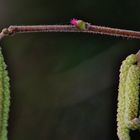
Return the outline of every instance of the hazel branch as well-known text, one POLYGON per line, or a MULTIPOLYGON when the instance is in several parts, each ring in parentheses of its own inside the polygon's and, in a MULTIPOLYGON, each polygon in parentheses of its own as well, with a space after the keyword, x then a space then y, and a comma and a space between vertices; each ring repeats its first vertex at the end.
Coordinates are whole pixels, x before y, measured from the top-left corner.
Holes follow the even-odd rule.
POLYGON ((136 31, 130 30, 121 29, 106 27, 94 25, 92 25, 88 23, 81 20, 73 19, 71 21, 71 25, 35 25, 15 26, 14 25, 10 26, 7 28, 2 30, 2 32, 0 34, 0 40, 4 37, 10 35, 20 33, 40 32, 74 32, 89 33, 105 35, 120 37, 125 37, 129 38, 140 39, 140 31, 136 31))

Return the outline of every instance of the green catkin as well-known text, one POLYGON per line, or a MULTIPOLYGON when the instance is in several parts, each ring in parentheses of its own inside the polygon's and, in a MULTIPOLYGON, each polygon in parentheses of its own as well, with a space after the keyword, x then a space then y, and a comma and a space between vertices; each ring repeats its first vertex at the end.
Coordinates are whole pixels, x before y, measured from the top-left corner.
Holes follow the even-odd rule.
POLYGON ((120 71, 119 87, 118 102, 117 117, 117 134, 119 138, 119 140, 130 140, 129 132, 129 128, 126 126, 125 119, 125 114, 124 116, 125 108, 126 101, 125 98, 125 83, 126 81, 129 68, 136 63, 136 57, 133 53, 132 55, 130 55, 123 61, 121 66, 120 71))
POLYGON ((0 48, 0 140, 7 140, 7 135, 8 117, 10 103, 10 99, 9 80, 8 73, 6 69, 6 65, 4 61, 4 59, 0 48))
POLYGON ((140 122, 138 118, 136 117, 138 117, 139 107, 138 109, 139 103, 139 91, 140 75, 140 68, 136 65, 132 65, 129 69, 127 76, 126 82, 124 83, 126 84, 125 87, 125 102, 126 100, 125 107, 125 122, 128 128, 132 129, 133 130, 138 129, 140 126, 140 122))

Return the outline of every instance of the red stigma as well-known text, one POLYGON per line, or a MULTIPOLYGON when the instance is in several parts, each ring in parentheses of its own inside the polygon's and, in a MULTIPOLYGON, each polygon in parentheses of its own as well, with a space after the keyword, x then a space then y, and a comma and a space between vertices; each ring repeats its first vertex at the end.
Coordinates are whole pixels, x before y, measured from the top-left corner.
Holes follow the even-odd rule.
POLYGON ((71 26, 72 25, 77 25, 77 22, 78 20, 74 18, 70 21, 71 26))

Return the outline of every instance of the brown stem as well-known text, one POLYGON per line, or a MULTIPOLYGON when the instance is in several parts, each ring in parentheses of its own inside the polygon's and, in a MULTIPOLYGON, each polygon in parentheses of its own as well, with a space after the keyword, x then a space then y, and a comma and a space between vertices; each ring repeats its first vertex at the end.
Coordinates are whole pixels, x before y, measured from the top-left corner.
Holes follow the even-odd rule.
POLYGON ((121 29, 106 27, 93 25, 89 27, 89 30, 94 33, 101 34, 103 34, 113 36, 123 37, 132 38, 140 39, 140 31, 136 31, 130 30, 121 29))
POLYGON ((140 31, 136 31, 120 29, 107 27, 100 26, 87 24, 87 25, 86 29, 78 29, 76 26, 72 25, 38 25, 26 26, 28 25, 24 26, 10 26, 6 29, 3 29, 1 33, 0 34, 0 39, 1 39, 6 36, 9 35, 18 33, 22 33, 37 32, 81 32, 86 33, 101 34, 113 36, 124 37, 131 38, 140 39, 140 31))

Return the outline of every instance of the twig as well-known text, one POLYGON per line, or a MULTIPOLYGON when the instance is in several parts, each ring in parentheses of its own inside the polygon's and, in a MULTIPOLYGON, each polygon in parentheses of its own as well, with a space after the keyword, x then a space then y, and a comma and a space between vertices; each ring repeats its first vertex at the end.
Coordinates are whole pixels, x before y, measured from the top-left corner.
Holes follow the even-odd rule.
POLYGON ((4 37, 12 34, 21 33, 38 32, 76 32, 89 33, 105 35, 115 36, 120 37, 124 37, 131 38, 140 39, 140 31, 127 30, 114 28, 100 26, 94 25, 92 25, 88 23, 81 20, 76 20, 79 21, 81 21, 83 25, 80 27, 82 25, 78 25, 78 22, 74 25, 37 25, 27 26, 29 25, 21 26, 10 26, 7 28, 2 30, 2 32, 0 34, 0 40, 4 37), (83 26, 84 24, 84 28, 83 26))

